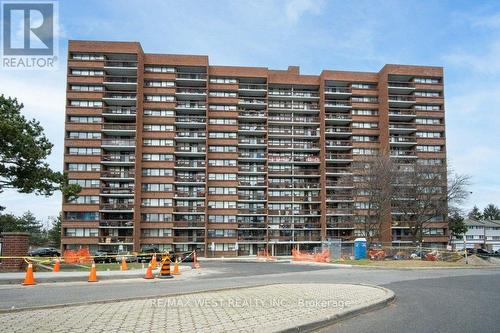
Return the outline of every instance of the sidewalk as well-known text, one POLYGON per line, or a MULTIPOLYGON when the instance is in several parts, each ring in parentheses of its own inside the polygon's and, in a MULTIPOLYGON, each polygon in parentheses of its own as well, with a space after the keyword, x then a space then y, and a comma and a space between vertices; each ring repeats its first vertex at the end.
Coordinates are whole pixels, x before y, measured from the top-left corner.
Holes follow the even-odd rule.
POLYGON ((341 319, 384 306, 394 298, 394 293, 388 289, 365 285, 337 284, 277 284, 257 287, 231 289, 167 297, 73 306, 2 313, 0 317, 0 327, 7 332, 162 332, 230 332, 237 331, 260 332, 298 331, 314 329, 341 319))
MULTIPOLYGON (((52 272, 35 272, 34 274, 36 283, 66 282, 87 281, 89 275, 89 271, 75 271, 67 272, 61 271, 56 273, 52 272)), ((132 269, 124 271, 117 270, 101 271, 97 271, 98 280, 108 280, 123 279, 142 278, 145 274, 145 269, 132 269)), ((0 273, 0 285, 13 284, 21 284, 25 277, 25 272, 7 272, 5 273, 0 273)), ((179 265, 179 267, 181 272, 191 271, 191 267, 179 265)), ((154 274, 158 274, 160 269, 153 270, 154 274)))

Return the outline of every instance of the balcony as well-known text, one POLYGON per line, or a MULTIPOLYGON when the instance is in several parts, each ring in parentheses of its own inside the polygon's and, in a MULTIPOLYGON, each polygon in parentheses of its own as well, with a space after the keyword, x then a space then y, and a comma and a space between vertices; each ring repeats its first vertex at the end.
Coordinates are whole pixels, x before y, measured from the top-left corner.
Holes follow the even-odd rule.
POLYGON ((177 131, 176 134, 175 138, 177 142, 197 142, 204 141, 206 138, 206 132, 204 131, 188 131, 190 132, 184 131, 177 131))
POLYGON ((390 144, 394 146, 410 146, 415 145, 417 144, 416 139, 415 137, 407 136, 391 136, 389 140, 390 144))
POLYGON ((175 95, 177 100, 205 100, 207 94, 205 89, 189 88, 177 88, 175 95))
POLYGON ((106 180, 104 179, 119 180, 132 180, 132 182, 135 178, 135 172, 134 170, 130 170, 128 171, 105 171, 101 172, 101 174, 100 178, 106 180))
POLYGON ((102 126, 102 132, 107 134, 108 135, 132 136, 135 136, 136 129, 136 125, 132 123, 104 123, 102 126))
POLYGON ((202 245, 205 241, 205 239, 203 236, 199 237, 193 236, 174 236, 173 241, 175 243, 202 243, 202 245))
POLYGON ((205 177, 204 175, 196 176, 178 176, 180 175, 176 176, 175 181, 177 183, 183 183, 200 184, 205 183, 206 178, 205 177))
POLYGON ((177 206, 175 207, 174 208, 176 213, 204 213, 205 211, 205 207, 203 206, 177 206))
POLYGON ((352 92, 350 88, 346 87, 325 87, 325 91, 324 92, 326 96, 348 96, 352 94, 352 92))
POLYGON ((101 163, 107 165, 133 165, 135 162, 135 155, 132 154, 128 155, 111 154, 101 155, 101 163))
POLYGON ((267 185, 265 181, 266 180, 250 180, 240 179, 238 183, 238 186, 241 187, 266 187, 267 185))
POLYGON ((402 133, 402 134, 406 133, 415 132, 416 130, 416 125, 415 123, 395 122, 393 123, 389 123, 389 129, 390 133, 402 133))
POLYGON ((336 202, 349 202, 347 203, 354 202, 354 201, 353 197, 349 195, 329 195, 326 197, 326 201, 329 202, 335 203, 336 202))
POLYGON ((354 188, 354 184, 352 180, 348 179, 344 179, 332 180, 327 179, 326 183, 326 187, 328 188, 337 189, 350 189, 354 188))
POLYGON ((415 97, 414 96, 404 95, 389 95, 388 101, 391 108, 392 106, 399 107, 407 107, 411 106, 416 103, 415 97))
POLYGON ((129 75, 127 76, 137 75, 137 61, 119 61, 109 60, 105 63, 104 68, 108 74, 117 75, 129 75))
POLYGON ((238 131, 241 132, 250 132, 247 134, 257 134, 257 133, 261 135, 265 134, 267 132, 265 126, 259 125, 241 125, 238 127, 238 131))
POLYGON ((109 151, 131 151, 135 150, 135 139, 114 139, 106 138, 108 139, 103 139, 101 142, 101 147, 109 151))
POLYGON ((297 209, 285 209, 277 210, 269 209, 268 214, 270 216, 274 215, 277 216, 286 216, 290 215, 297 216, 316 216, 320 215, 320 211, 318 210, 310 209, 312 210, 304 209, 303 210, 297 209))
POLYGON ((319 117, 307 117, 293 116, 295 117, 289 116, 271 116, 268 118, 268 122, 280 123, 284 123, 288 124, 292 123, 303 124, 309 124, 318 125, 320 121, 319 117))
POLYGON ((181 111, 206 111, 206 105, 205 103, 184 101, 179 101, 176 106, 176 110, 181 111))
POLYGON ((338 109, 350 109, 351 107, 351 103, 350 101, 336 100, 326 100, 325 103, 325 108, 326 110, 331 109, 333 110, 338 109))
POLYGON ((256 161, 265 160, 266 158, 266 154, 263 152, 256 153, 252 153, 248 152, 240 151, 238 157, 238 159, 243 160, 249 160, 256 161))
POLYGON ((240 138, 237 145, 250 148, 253 147, 261 147, 266 145, 266 140, 261 138, 259 139, 244 138, 240 138))
POLYGON ((332 176, 343 176, 352 175, 353 173, 351 169, 350 168, 340 167, 326 167, 325 170, 326 174, 332 176))
POLYGON ((240 208, 239 207, 237 215, 266 215, 266 209, 262 208, 240 208))
POLYGON ((239 169, 239 173, 264 173, 266 172, 266 168, 262 165, 256 166, 252 166, 242 165, 244 166, 239 166, 238 171, 239 169))
POLYGON ((261 99, 255 99, 246 98, 242 99, 239 99, 238 104, 242 106, 249 106, 256 109, 265 109, 265 108, 267 104, 265 100, 261 99))
POLYGON ((101 220, 99 223, 99 228, 104 228, 102 229, 111 228, 120 228, 133 229, 134 222, 131 220, 101 220))
POLYGON ((134 204, 132 203, 128 203, 122 202, 124 203, 105 203, 101 204, 100 211, 103 212, 132 212, 134 208, 134 204))
POLYGON ((265 122, 266 120, 267 115, 265 111, 257 111, 239 110, 238 118, 243 119, 247 119, 253 121, 261 121, 265 122))
POLYGON ((349 208, 327 208, 326 214, 328 215, 339 216, 347 216, 354 215, 353 212, 353 210, 349 208))
POLYGON ((182 169, 192 169, 205 168, 206 164, 204 160, 176 160, 175 168, 182 169))
POLYGON ((391 150, 390 153, 390 157, 399 158, 417 158, 417 155, 415 151, 411 150, 391 150))
POLYGON ((136 108, 134 107, 106 107, 108 108, 104 108, 102 115, 105 118, 109 119, 122 120, 126 120, 124 119, 130 120, 135 119, 136 115, 136 108))
POLYGON ((337 136, 335 137, 340 137, 351 136, 352 134, 352 129, 349 127, 340 126, 338 127, 331 127, 329 126, 325 128, 325 135, 328 137, 337 136))
POLYGON ((103 245, 112 244, 133 244, 134 240, 133 237, 128 237, 110 236, 106 236, 102 237, 99 237, 99 244, 103 245))
POLYGON ((413 82, 388 81, 388 90, 391 95, 391 93, 400 94, 409 93, 415 90, 415 86, 413 82))
POLYGON ((334 162, 345 163, 352 162, 353 160, 352 154, 341 154, 327 153, 325 156, 326 161, 329 162, 334 162))
POLYGON ((174 153, 177 155, 194 156, 200 156, 205 155, 206 151, 206 147, 204 146, 198 145, 200 146, 177 146, 174 153))
POLYGON ((325 145, 327 149, 344 150, 348 150, 352 148, 353 146, 352 142, 349 140, 326 140, 325 143, 325 145))
POLYGON ((350 113, 326 113, 325 116, 325 122, 328 123, 342 124, 346 124, 352 121, 352 117, 350 113))
POLYGON ((102 196, 123 197, 133 197, 134 193, 134 187, 103 187, 102 186, 100 195, 102 196))
POLYGON ((107 90, 111 90, 112 91, 114 90, 119 91, 126 90, 135 91, 137 88, 137 78, 134 76, 106 76, 104 79, 103 85, 105 86, 107 90))
POLYGON ((267 85, 265 84, 246 84, 240 83, 239 85, 238 92, 239 96, 266 96, 267 92, 267 85))
POLYGON ((389 118, 392 120, 407 120, 412 119, 416 117, 416 114, 415 110, 411 109, 389 109, 389 118))
POLYGON ((205 128, 206 126, 206 118, 204 117, 191 117, 185 116, 183 117, 176 117, 175 122, 176 127, 177 129, 182 128, 205 128))
POLYGON ((179 87, 206 87, 207 81, 207 75, 204 73, 177 73, 176 78, 176 85, 179 87))
POLYGON ((175 197, 184 198, 201 198, 205 197, 205 191, 179 191, 179 190, 175 192, 175 197))
MULTIPOLYGON (((239 194, 238 196, 238 200, 241 201, 266 201, 267 199, 268 198, 264 195, 251 195, 239 194)), ((241 210, 241 209, 242 208, 238 209, 241 210)))
POLYGON ((118 93, 106 93, 102 99, 107 105, 124 106, 135 106, 136 104, 136 94, 118 93))

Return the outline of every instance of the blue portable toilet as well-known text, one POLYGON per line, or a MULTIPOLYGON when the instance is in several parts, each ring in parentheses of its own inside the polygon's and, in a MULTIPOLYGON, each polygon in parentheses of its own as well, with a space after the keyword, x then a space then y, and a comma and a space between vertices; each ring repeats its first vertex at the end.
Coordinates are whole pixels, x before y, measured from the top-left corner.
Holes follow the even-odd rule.
POLYGON ((367 242, 365 238, 356 238, 354 241, 354 259, 357 260, 366 258, 367 252, 367 248, 366 250, 367 245, 366 244, 367 242))

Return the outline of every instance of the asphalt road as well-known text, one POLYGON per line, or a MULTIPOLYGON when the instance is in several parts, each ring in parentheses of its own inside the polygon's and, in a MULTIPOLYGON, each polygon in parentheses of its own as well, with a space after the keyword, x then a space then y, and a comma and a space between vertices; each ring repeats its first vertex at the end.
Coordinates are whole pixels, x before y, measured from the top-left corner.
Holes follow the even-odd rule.
POLYGON ((456 333, 465 332, 498 332, 500 323, 499 315, 500 303, 500 277, 496 275, 483 275, 479 276, 467 276, 417 280, 398 282, 382 285, 394 291, 396 295, 396 301, 388 307, 343 321, 318 331, 322 333, 361 332, 450 332, 456 333))
POLYGON ((339 268, 328 266, 310 266, 282 263, 204 262, 201 269, 211 273, 194 277, 186 280, 150 280, 136 279, 116 281, 104 281, 93 284, 82 282, 44 284, 28 287, 18 285, 0 286, 0 309, 18 308, 60 304, 115 300, 142 297, 151 297, 243 286, 251 286, 274 283, 364 283, 384 286, 396 292, 396 300, 390 307, 360 316, 323 329, 323 332, 463 332, 471 331, 494 332, 500 322, 495 315, 500 307, 500 269, 441 269, 395 270, 356 268, 339 268))

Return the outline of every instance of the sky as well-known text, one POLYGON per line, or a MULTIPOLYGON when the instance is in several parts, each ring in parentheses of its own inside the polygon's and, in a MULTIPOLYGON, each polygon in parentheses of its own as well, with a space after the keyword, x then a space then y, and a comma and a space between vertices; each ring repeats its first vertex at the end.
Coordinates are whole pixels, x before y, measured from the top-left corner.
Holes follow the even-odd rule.
MULTIPOLYGON (((71 39, 127 41, 139 41, 146 53, 208 54, 211 65, 261 66, 276 69, 285 69, 290 65, 300 66, 302 74, 318 74, 324 69, 367 71, 379 71, 385 63, 443 66, 445 71, 446 128, 448 160, 455 172, 472 176, 471 195, 464 209, 476 205, 482 208, 489 203, 500 205, 500 94, 500 1, 433 1, 429 0, 401 1, 325 1, 319 0, 207 1, 109 1, 69 0, 59 2, 59 25, 57 34, 59 43, 59 68, 51 71, 7 71, 0 69, 0 94, 16 97, 24 103, 24 115, 40 121, 49 139, 55 146, 47 162, 56 170, 62 171, 63 158, 65 88, 67 41, 71 39)), ((0 205, 8 207, 5 211, 20 214, 29 209, 42 220, 57 215, 62 207, 60 194, 49 197, 21 194, 14 191, 5 191, 0 197, 0 205)))

